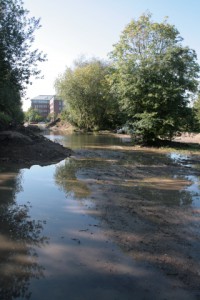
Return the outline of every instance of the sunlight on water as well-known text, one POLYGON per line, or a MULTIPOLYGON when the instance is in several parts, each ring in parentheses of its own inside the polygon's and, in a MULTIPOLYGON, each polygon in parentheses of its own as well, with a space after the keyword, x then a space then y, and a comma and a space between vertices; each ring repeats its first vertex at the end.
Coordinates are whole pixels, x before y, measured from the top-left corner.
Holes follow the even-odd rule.
POLYGON ((192 175, 187 176, 185 177, 193 183, 188 187, 187 186, 186 191, 190 193, 192 196, 192 206, 198 208, 200 208, 200 182, 199 177, 192 175))
POLYGON ((168 155, 173 161, 178 162, 184 161, 188 159, 188 155, 186 155, 178 153, 172 152, 173 153, 169 153, 168 155))

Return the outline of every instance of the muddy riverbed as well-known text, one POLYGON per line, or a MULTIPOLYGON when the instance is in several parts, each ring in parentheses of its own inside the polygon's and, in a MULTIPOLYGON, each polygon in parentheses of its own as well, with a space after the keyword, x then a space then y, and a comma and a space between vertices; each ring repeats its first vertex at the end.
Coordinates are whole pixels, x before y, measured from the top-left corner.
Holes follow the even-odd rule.
MULTIPOLYGON (((82 149, 76 149, 70 163, 70 169, 73 173, 74 179, 71 188, 78 197, 84 197, 89 193, 93 204, 88 206, 88 212, 92 215, 96 215, 102 220, 108 236, 116 242, 122 250, 139 262, 144 263, 150 267, 155 267, 172 280, 177 280, 181 287, 196 293, 200 298, 200 265, 199 261, 200 249, 200 192, 199 187, 200 165, 200 155, 187 152, 177 153, 163 150, 133 147, 129 145, 103 145, 95 144, 82 149)), ((68 163, 65 169, 69 168, 68 163)), ((63 182, 64 187, 67 182, 63 182)))
POLYGON ((133 147, 125 138, 117 139, 112 136, 98 136, 77 134, 65 136, 55 133, 46 137, 66 147, 73 149, 72 156, 55 165, 44 167, 35 166, 21 171, 10 168, 0 170, 0 196, 7 204, 0 207, 0 211, 4 218, 4 230, 0 232, 1 246, 0 250, 1 266, 0 295, 5 299, 25 299, 25 296, 32 300, 49 299, 66 299, 66 295, 71 299, 147 299, 200 299, 200 190, 199 185, 200 167, 200 154, 185 152, 179 153, 160 149, 133 147), (22 290, 21 294, 12 298, 10 293, 15 294, 19 285, 22 290), (13 267, 13 261, 15 266, 21 266, 22 274, 13 267), (9 205, 14 202, 18 205, 11 209, 9 205), (18 228, 22 230, 20 235, 16 232, 18 228), (36 261, 29 265, 33 257, 36 261), (28 266, 31 271, 23 271, 28 266))
POLYGON ((157 267, 163 271, 167 276, 178 278, 188 288, 192 290, 198 290, 200 285, 200 265, 199 261, 200 239, 200 220, 199 216, 200 198, 199 189, 194 190, 199 184, 199 170, 192 166, 191 163, 199 166, 199 157, 194 157, 175 162, 160 153, 148 150, 138 151, 134 149, 130 152, 130 148, 123 147, 123 149, 115 149, 115 152, 107 150, 98 150, 94 153, 89 151, 79 151, 74 158, 78 161, 87 158, 87 162, 84 168, 78 170, 77 175, 78 179, 88 185, 92 192, 92 198, 95 205, 96 213, 103 219, 108 231, 108 235, 116 241, 125 252, 134 257, 137 261, 141 261, 157 267), (96 160, 96 168, 87 166, 89 159, 96 160))

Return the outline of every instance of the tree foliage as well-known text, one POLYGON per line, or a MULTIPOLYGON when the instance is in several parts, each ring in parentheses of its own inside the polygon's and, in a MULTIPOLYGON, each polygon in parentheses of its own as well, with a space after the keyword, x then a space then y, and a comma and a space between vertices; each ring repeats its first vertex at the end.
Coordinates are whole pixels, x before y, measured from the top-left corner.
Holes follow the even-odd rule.
POLYGON ((126 114, 127 119, 133 126, 135 133, 141 134, 144 140, 149 141, 157 139, 159 137, 166 138, 171 138, 176 131, 181 130, 189 111, 188 106, 191 94, 197 92, 198 82, 199 68, 195 51, 183 46, 181 38, 177 29, 172 25, 168 24, 166 19, 161 23, 152 22, 151 15, 148 13, 143 15, 137 20, 132 20, 126 27, 122 33, 119 41, 115 46, 110 56, 113 63, 113 72, 109 79, 112 90, 118 99, 122 109, 126 114))
POLYGON ((31 107, 25 112, 25 121, 30 122, 39 122, 43 120, 43 117, 39 114, 37 110, 31 107))
POLYGON ((119 118, 119 112, 117 103, 110 92, 110 88, 106 78, 109 72, 109 66, 105 63, 96 59, 92 59, 89 61, 80 61, 76 63, 74 68, 67 68, 63 75, 60 76, 56 81, 55 85, 57 93, 60 95, 65 102, 66 106, 66 115, 69 121, 81 128, 89 130, 90 129, 92 130, 96 128, 103 128, 107 126, 112 126, 119 118))
POLYGON ((199 131, 200 129, 200 95, 199 93, 196 99, 195 98, 194 104, 192 108, 193 114, 194 118, 193 116, 193 121, 195 125, 194 127, 195 131, 199 131))
POLYGON ((20 0, 0 0, 0 111, 16 121, 21 121, 23 117, 21 107, 21 98, 24 93, 27 84, 29 84, 31 76, 39 76, 40 72, 38 69, 38 62, 45 61, 45 55, 37 50, 33 50, 32 45, 34 41, 34 33, 40 26, 40 20, 33 17, 29 17, 29 12, 23 8, 23 2, 20 0))

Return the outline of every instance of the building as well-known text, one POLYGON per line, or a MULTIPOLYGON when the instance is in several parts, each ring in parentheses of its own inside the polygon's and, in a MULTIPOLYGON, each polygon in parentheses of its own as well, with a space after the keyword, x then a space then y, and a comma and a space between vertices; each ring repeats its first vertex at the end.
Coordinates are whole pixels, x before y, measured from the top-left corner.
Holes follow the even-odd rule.
POLYGON ((50 111, 50 103, 49 105, 50 100, 55 96, 52 95, 40 95, 36 97, 35 96, 32 100, 31 98, 31 106, 32 108, 37 110, 40 115, 45 118, 49 115, 50 111))
POLYGON ((63 100, 60 98, 56 96, 55 95, 52 99, 51 97, 50 104, 50 113, 52 116, 57 115, 63 110, 63 100))
POLYGON ((35 96, 32 100, 31 98, 31 106, 32 108, 37 110, 40 115, 44 118, 45 118, 50 114, 52 114, 52 116, 58 115, 63 109, 63 101, 55 95, 40 95, 36 97, 35 96))

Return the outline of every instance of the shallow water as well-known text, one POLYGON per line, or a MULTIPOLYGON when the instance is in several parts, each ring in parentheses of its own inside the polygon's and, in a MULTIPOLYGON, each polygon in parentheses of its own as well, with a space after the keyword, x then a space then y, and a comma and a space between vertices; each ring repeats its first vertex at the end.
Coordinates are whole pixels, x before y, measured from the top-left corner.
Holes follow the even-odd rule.
POLYGON ((75 150, 75 155, 57 164, 43 167, 39 166, 33 166, 29 169, 20 169, 9 167, 0 167, 0 209, 1 221, 0 238, 0 300, 15 299, 47 300, 82 299, 158 299, 174 296, 178 299, 190 299, 186 293, 181 291, 177 288, 171 291, 171 282, 153 269, 149 269, 136 263, 126 256, 108 237, 102 229, 98 211, 91 199, 91 193, 90 184, 98 180, 100 186, 102 180, 119 186, 119 192, 137 186, 140 194, 151 200, 161 201, 165 204, 175 205, 199 205, 199 191, 198 178, 194 176, 187 177, 193 183, 175 194, 173 189, 169 192, 175 196, 169 204, 169 197, 164 197, 166 190, 159 189, 155 190, 154 185, 150 179, 142 183, 134 178, 123 187, 118 179, 114 180, 108 166, 113 165, 119 173, 122 165, 128 166, 137 164, 138 170, 143 164, 156 166, 162 160, 172 161, 174 157, 168 157, 164 154, 159 154, 155 159, 155 154, 149 153, 136 152, 134 156, 128 151, 121 149, 124 144, 124 140, 107 136, 73 134, 68 136, 52 135, 47 137, 75 150))
POLYGON ((104 146, 123 145, 126 143, 130 142, 130 140, 128 137, 124 138, 123 136, 118 138, 114 136, 112 136, 101 134, 103 135, 95 134, 88 134, 76 133, 64 135, 63 134, 59 134, 59 132, 51 132, 49 135, 49 132, 46 132, 45 136, 51 140, 55 142, 61 143, 63 145, 70 148, 75 150, 76 149, 88 148, 92 147, 92 148, 104 146))

